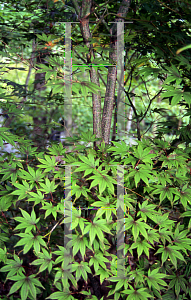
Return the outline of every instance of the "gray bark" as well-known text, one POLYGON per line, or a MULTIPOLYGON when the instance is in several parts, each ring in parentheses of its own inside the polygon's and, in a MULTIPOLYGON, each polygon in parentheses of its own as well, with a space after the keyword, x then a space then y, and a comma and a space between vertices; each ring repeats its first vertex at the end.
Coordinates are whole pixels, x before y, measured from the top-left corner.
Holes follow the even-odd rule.
MULTIPOLYGON (((107 84, 104 105, 102 117, 101 116, 101 95, 92 94, 93 108, 93 132, 97 138, 102 138, 106 144, 109 144, 110 135, 111 127, 112 114, 114 106, 114 100, 116 84, 117 73, 116 66, 113 66, 108 68, 107 84)), ((84 42, 87 47, 89 47, 90 51, 87 56, 87 63, 91 63, 91 58, 93 54, 92 45, 91 46, 88 39, 92 37, 90 32, 89 25, 89 16, 91 11, 92 1, 90 0, 83 0, 80 8, 77 0, 72 0, 77 13, 84 42)), ((117 59, 117 25, 115 22, 110 31, 110 47, 111 51, 109 55, 110 63, 114 64, 116 65, 117 59)), ((127 14, 130 4, 131 0, 123 0, 118 12, 118 17, 116 17, 115 21, 121 21, 127 14)), ((92 66, 90 69, 90 77, 91 81, 99 86, 99 78, 98 73, 92 66)))
MULTIPOLYGON (((102 120, 102 132, 103 138, 106 144, 109 144, 111 127, 112 114, 114 106, 115 93, 116 83, 117 74, 117 70, 116 66, 113 66, 108 68, 107 84, 105 98, 103 111, 102 120)), ((117 60, 117 25, 118 24, 114 23, 111 29, 110 30, 110 48, 111 50, 109 55, 110 63, 112 64, 116 64, 117 60)), ((131 0, 123 0, 118 12, 117 16, 120 16, 115 19, 115 23, 121 21, 127 14, 130 4, 131 0)))

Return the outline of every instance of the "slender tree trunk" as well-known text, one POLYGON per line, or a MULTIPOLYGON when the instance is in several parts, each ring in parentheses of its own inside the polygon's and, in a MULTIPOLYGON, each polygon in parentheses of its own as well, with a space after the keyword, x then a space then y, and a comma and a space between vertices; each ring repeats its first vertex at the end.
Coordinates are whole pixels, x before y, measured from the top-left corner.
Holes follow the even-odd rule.
MULTIPOLYGON (((90 51, 87 55, 87 63, 90 64, 91 62, 91 57, 93 56, 93 52, 92 45, 91 46, 89 40, 92 36, 89 27, 89 16, 91 9, 92 1, 90 0, 83 0, 80 12, 80 14, 78 14, 80 22, 80 27, 85 45, 89 47, 90 51)), ((96 138, 102 138, 101 123, 101 96, 100 91, 98 95, 92 93, 93 111, 93 132, 96 136, 96 138)), ((100 87, 99 81, 99 77, 96 69, 92 67, 90 69, 90 78, 91 82, 96 84, 100 87)))
POLYGON ((114 104, 115 108, 114 106, 115 110, 114 115, 113 128, 112 137, 112 141, 115 141, 116 139, 116 132, 117 128, 116 123, 117 125, 117 102, 116 104, 117 99, 116 98, 118 97, 114 96, 116 97, 115 100, 115 106, 114 104))
MULTIPOLYGON (((108 68, 107 84, 105 98, 103 111, 102 120, 102 132, 103 138, 106 144, 109 144, 110 134, 112 115, 113 110, 114 106, 115 93, 116 83, 117 74, 117 70, 116 66, 112 66, 108 68)), ((117 63, 117 25, 118 24, 114 23, 111 29, 110 30, 110 48, 111 50, 109 56, 110 63, 114 65, 115 64, 117 63)), ((131 0, 123 0, 118 12, 118 18, 115 19, 115 22, 123 21, 121 17, 125 17, 127 14, 130 4, 131 0)))
MULTIPOLYGON (((115 64, 115 65, 108 68, 107 84, 103 111, 102 118, 101 115, 101 95, 92 94, 93 106, 93 132, 97 138, 102 138, 106 144, 109 144, 110 135, 111 127, 112 114, 114 106, 114 100, 116 84, 117 72, 116 66, 117 58, 117 26, 115 22, 110 31, 110 46, 111 50, 109 55, 110 63, 115 64)), ((87 55, 87 63, 90 64, 93 53, 92 45, 90 45, 89 39, 92 37, 90 32, 89 25, 89 16, 91 12, 92 2, 91 0, 82 0, 81 8, 79 5, 77 0, 72 0, 75 7, 78 18, 80 22, 80 27, 85 45, 89 48, 90 52, 87 55)), ((114 21, 121 21, 127 14, 130 4, 131 0, 123 0, 118 12, 118 16, 114 21)), ((92 66, 90 69, 90 80, 99 86, 99 78, 98 73, 92 66)))
MULTIPOLYGON (((46 127, 47 119, 46 115, 41 113, 41 115, 36 109, 36 107, 34 107, 33 125, 34 127, 33 132, 33 136, 35 144, 38 148, 43 148, 45 147, 47 138, 46 133, 46 127), (35 112, 36 110, 36 114, 35 112)), ((36 91, 38 91, 39 96, 41 95, 42 91, 44 91, 46 89, 45 84, 45 74, 44 72, 42 73, 36 73, 35 76, 35 82, 34 87, 36 91)), ((47 63, 40 55, 37 57, 36 64, 37 64, 36 67, 38 67, 38 64, 45 64, 47 63)))

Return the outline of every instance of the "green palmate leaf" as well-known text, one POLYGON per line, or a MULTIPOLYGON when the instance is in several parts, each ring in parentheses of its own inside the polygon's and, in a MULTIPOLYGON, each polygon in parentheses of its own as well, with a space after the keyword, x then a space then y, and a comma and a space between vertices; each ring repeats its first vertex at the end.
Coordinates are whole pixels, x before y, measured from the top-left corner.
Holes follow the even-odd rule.
POLYGON ((149 147, 148 147, 143 150, 142 146, 140 143, 134 153, 134 156, 146 163, 148 162, 149 163, 153 162, 150 160, 155 157, 157 156, 154 154, 149 154, 152 149, 149 147))
POLYGON ((22 212, 23 217, 15 217, 15 220, 21 223, 22 224, 20 224, 13 230, 17 230, 20 229, 25 228, 25 233, 27 233, 33 230, 35 233, 36 231, 36 226, 40 219, 41 218, 36 219, 36 216, 34 210, 32 211, 31 215, 31 217, 28 213, 21 209, 21 214, 22 212))
POLYGON ((90 92, 97 94, 99 94, 100 91, 104 91, 104 89, 96 84, 92 82, 87 81, 89 82, 84 82, 85 86, 86 84, 87 90, 88 88, 90 92))
POLYGON ((17 245, 13 246, 15 247, 25 245, 23 251, 24 254, 28 252, 31 248, 33 246, 36 253, 38 254, 40 251, 40 246, 47 247, 45 242, 42 238, 42 237, 38 235, 36 236, 32 236, 34 235, 30 232, 31 233, 24 233, 16 234, 21 237, 23 238, 15 244, 17 245))
POLYGON ((103 256, 102 252, 98 251, 96 251, 96 252, 92 258, 91 258, 89 262, 89 266, 92 266, 93 264, 95 272, 97 273, 97 272, 99 268, 100 265, 103 269, 106 269, 106 266, 104 262, 109 262, 109 260, 107 258, 103 257, 103 256))
POLYGON ((50 155, 59 156, 63 156, 65 154, 66 150, 63 146, 61 142, 60 141, 59 145, 55 145, 57 144, 50 146, 52 147, 48 148, 48 151, 50 155))
POLYGON ((15 195, 19 195, 18 200, 20 200, 26 198, 28 193, 32 191, 33 187, 33 185, 29 185, 26 181, 22 180, 23 185, 22 183, 22 185, 18 183, 13 183, 16 188, 17 186, 17 190, 14 191, 10 194, 15 195))
POLYGON ((145 67, 141 70, 138 71, 142 74, 143 74, 144 77, 147 77, 151 75, 152 74, 156 74, 157 76, 160 71, 160 69, 158 68, 145 67))
POLYGON ((45 218, 51 214, 53 215, 55 220, 56 220, 58 211, 58 207, 57 206, 53 206, 52 203, 46 203, 41 209, 45 210, 46 211, 45 214, 45 218))
POLYGON ((43 191, 46 193, 46 194, 55 192, 56 189, 58 185, 56 185, 54 181, 50 182, 50 181, 47 177, 45 180, 45 184, 40 182, 38 183, 40 184, 42 188, 39 189, 43 191))
POLYGON ((42 249, 43 253, 39 253, 38 255, 40 258, 32 262, 31 265, 40 265, 40 268, 38 273, 42 272, 43 271, 48 268, 48 272, 50 273, 52 269, 53 264, 52 255, 52 254, 47 252, 43 247, 42 249))
POLYGON ((182 93, 178 93, 172 98, 171 105, 176 105, 180 102, 182 97, 182 93))
POLYGON ((11 181, 14 183, 16 181, 19 174, 19 172, 17 168, 17 166, 21 167, 22 169, 22 164, 21 166, 20 162, 16 162, 14 163, 14 162, 10 164, 12 165, 10 165, 6 163, 3 164, 3 167, 1 171, 0 172, 2 174, 4 174, 3 178, 0 180, 4 181, 8 179, 9 178, 11 178, 11 181))
POLYGON ((27 201, 32 201, 36 202, 34 204, 34 206, 40 203, 44 204, 44 195, 38 190, 37 189, 37 194, 33 192, 29 192, 29 195, 33 197, 32 198, 28 198, 27 201))
POLYGON ((65 291, 61 292, 56 292, 52 294, 48 297, 45 299, 49 299, 64 300, 75 300, 75 298, 70 294, 73 292, 68 291, 65 291))
POLYGON ((97 135, 93 134, 90 130, 86 132, 82 132, 81 137, 81 141, 90 142, 94 142, 96 140, 96 136, 97 135))
POLYGON ((166 241, 171 242, 171 240, 170 236, 172 236, 172 231, 168 230, 166 226, 168 225, 165 224, 164 226, 166 227, 161 229, 160 227, 158 234, 159 233, 160 238, 162 241, 164 245, 166 242, 166 241))
POLYGON ((185 276, 183 275, 176 276, 178 275, 174 273, 174 272, 170 273, 173 275, 169 275, 168 278, 172 280, 170 281, 169 285, 169 289, 173 288, 174 287, 176 295, 177 295, 177 298, 180 292, 180 288, 181 289, 185 292, 187 291, 186 284, 187 284, 187 280, 183 277, 185 276))
POLYGON ((108 279, 111 274, 111 272, 107 270, 105 270, 101 267, 100 266, 97 272, 97 275, 100 275, 100 280, 101 284, 102 284, 104 280, 108 279))
POLYGON ((165 85, 172 82, 176 80, 176 77, 171 75, 172 76, 168 76, 166 80, 165 80, 163 84, 165 84, 165 85))
POLYGON ((115 147, 113 146, 111 147, 106 151, 110 152, 114 152, 116 156, 117 155, 120 155, 122 159, 125 155, 128 155, 128 150, 129 148, 124 141, 119 142, 121 143, 113 141, 113 143, 115 146, 115 147))
POLYGON ((166 79, 163 84, 164 85, 173 81, 176 81, 177 86, 178 85, 180 84, 182 80, 181 75, 182 75, 182 71, 178 70, 174 65, 171 65, 171 67, 167 67, 166 65, 166 68, 170 74, 166 79))
POLYGON ((15 146, 15 141, 18 141, 18 137, 17 136, 13 134, 8 131, 8 128, 3 127, 1 128, 0 129, 0 146, 3 147, 3 141, 5 141, 9 143, 13 146, 15 146))
MULTIPOLYGON (((2 260, 5 264, 7 260, 7 250, 5 246, 4 249, 1 249, 0 247, 0 263, 2 260)), ((1 272, 1 268, 0 270, 1 272)))
MULTIPOLYGON (((91 291, 86 292, 88 291, 82 291, 79 293, 87 296, 89 296, 85 299, 89 299, 96 300, 99 298, 95 297, 97 296, 91 295, 91 291)), ((103 300, 103 296, 102 298, 99 300, 103 300)))
POLYGON ((40 168, 44 168, 46 172, 55 171, 55 168, 57 164, 56 160, 54 156, 52 157, 51 157, 47 155, 43 156, 46 158, 44 159, 38 158, 38 159, 41 163, 42 164, 37 166, 40 168))
POLYGON ((63 285, 65 289, 68 289, 70 285, 69 283, 69 279, 77 290, 77 282, 72 274, 71 275, 72 270, 71 265, 68 264, 72 261, 67 261, 66 258, 67 254, 65 254, 65 258, 63 262, 62 260, 62 266, 58 268, 53 269, 56 270, 58 270, 56 274, 55 273, 55 277, 54 284, 58 286, 58 280, 61 280, 63 285))
POLYGON ((64 90, 64 84, 62 81, 61 83, 55 84, 52 88, 52 93, 55 94, 60 93, 58 92, 63 92, 64 90))
POLYGON ((22 275, 23 271, 24 273, 24 268, 22 267, 23 261, 24 260, 20 260, 18 256, 14 254, 14 260, 9 260, 11 259, 6 260, 6 266, 3 266, 0 270, 0 272, 8 272, 7 277, 8 278, 16 274, 22 275))
POLYGON ((176 89, 175 91, 174 87, 170 86, 167 86, 166 89, 169 89, 165 92, 164 92, 161 94, 163 98, 169 97, 173 97, 176 93, 176 89))
POLYGON ((154 210, 156 207, 156 205, 150 204, 148 206, 148 200, 144 201, 141 205, 139 202, 139 207, 140 211, 138 212, 137 216, 141 215, 142 219, 146 222, 148 217, 151 219, 153 219, 153 215, 159 215, 159 213, 154 210))
MULTIPOLYGON (((14 293, 19 290, 22 285, 23 285, 23 281, 22 280, 20 281, 16 281, 18 282, 14 283, 9 292, 9 295, 14 293)), ((28 296, 28 293, 27 294, 28 296)))
POLYGON ((36 183, 40 181, 43 181, 44 176, 45 178, 45 174, 43 174, 39 168, 38 170, 37 168, 36 173, 34 169, 29 166, 28 167, 28 172, 24 170, 20 170, 18 174, 19 174, 20 177, 24 179, 29 180, 29 182, 33 183, 34 182, 36 183))
POLYGON ((174 198, 177 199, 175 200, 180 199, 180 201, 182 204, 185 210, 186 210, 188 202, 190 205, 191 189, 187 188, 187 185, 184 185, 181 191, 176 191, 176 195, 178 195, 174 198))
POLYGON ((132 167, 134 168, 137 162, 137 159, 133 156, 128 153, 127 152, 128 158, 124 158, 123 162, 124 160, 124 164, 130 165, 134 166, 132 167))
POLYGON ((0 212, 7 211, 8 209, 12 204, 12 198, 10 195, 9 198, 6 194, 6 196, 2 196, 0 200, 0 212))
POLYGON ((80 264, 76 262, 72 264, 72 272, 74 272, 75 270, 76 274, 76 280, 78 281, 80 279, 81 275, 86 282, 87 280, 87 273, 91 273, 91 271, 89 267, 87 262, 82 261, 80 264))
POLYGON ((34 243, 34 235, 33 237, 32 233, 25 234, 19 233, 21 234, 17 234, 22 237, 23 237, 20 241, 16 243, 15 247, 23 245, 25 245, 24 248, 23 253, 27 253, 33 245, 34 243))
POLYGON ((137 249, 138 257, 138 259, 143 252, 147 255, 148 258, 149 256, 149 249, 152 248, 153 248, 149 243, 144 240, 141 240, 139 237, 136 242, 132 244, 130 248, 129 247, 129 251, 131 251, 131 249, 137 249))
POLYGON ((171 204, 173 200, 173 194, 177 194, 177 190, 176 189, 169 186, 164 186, 160 185, 162 186, 156 186, 157 188, 151 193, 156 194, 160 194, 159 199, 160 197, 160 205, 163 202, 166 197, 170 200, 171 204))
MULTIPOLYGON (((162 97, 164 98, 169 97, 167 98, 172 97, 172 101, 171 103, 172 105, 176 105, 179 101, 180 102, 181 99, 183 95, 184 95, 182 90, 178 89, 173 88, 175 87, 169 86, 165 86, 166 90, 167 89, 169 90, 167 91, 163 93, 162 92, 162 97)), ((172 77, 169 78, 168 76, 167 80, 168 80, 172 77)))
MULTIPOLYGON (((110 290, 108 294, 109 297, 110 295, 114 294, 114 299, 117 300, 119 299, 121 295, 120 292, 115 292, 114 288, 113 290, 110 290)), ((97 299, 96 298, 96 300, 97 300, 97 299)))
POLYGON ((148 277, 146 277, 146 280, 148 284, 149 288, 151 288, 151 287, 156 289, 156 290, 160 291, 161 289, 160 284, 161 286, 165 286, 168 284, 163 280, 161 279, 166 277, 166 274, 159 273, 159 268, 156 269, 152 270, 152 272, 149 268, 148 273, 148 277))
MULTIPOLYGON (((26 300, 28 298, 29 290, 29 284, 25 282, 24 282, 21 288, 21 298, 22 300, 26 300)), ((35 297, 34 299, 36 299, 36 294, 35 297)))
MULTIPOLYGON (((81 210, 80 206, 78 211, 75 207, 72 207, 72 222, 71 226, 73 230, 75 228, 79 225, 82 232, 83 234, 84 228, 84 224, 87 223, 88 223, 85 219, 81 217, 81 210)), ((64 219, 63 223, 71 223, 71 208, 68 212, 68 214, 69 216, 64 219)), ((62 212, 63 213, 64 209, 62 212)), ((66 210, 65 211, 66 213, 66 210)))
POLYGON ((165 246, 159 245, 160 249, 155 253, 157 254, 162 253, 162 266, 164 263, 168 258, 169 257, 172 263, 175 267, 177 270, 177 259, 183 260, 185 262, 184 258, 180 252, 177 250, 180 250, 178 246, 171 245, 167 246, 163 247, 165 246))
POLYGON ((190 93, 188 92, 183 92, 183 97, 186 102, 186 103, 190 105, 191 104, 191 100, 190 93))
POLYGON ((49 78, 50 79, 52 75, 54 75, 54 79, 55 79, 57 74, 56 75, 55 71, 47 71, 45 75, 45 79, 47 82, 49 78))
POLYGON ((6 233, 1 233, 0 231, 0 240, 1 242, 5 242, 9 241, 9 238, 8 238, 6 233))
POLYGON ((148 241, 148 235, 146 229, 151 229, 151 227, 147 224, 140 218, 140 219, 135 221, 131 215, 128 215, 127 219, 126 217, 125 220, 125 229, 131 229, 132 231, 133 236, 136 243, 137 238, 140 232, 148 241))
POLYGON ((73 82, 72 85, 72 92, 76 92, 74 93, 79 94, 81 89, 81 87, 80 83, 76 82, 73 82))
POLYGON ((38 68, 39 68, 36 72, 36 73, 40 73, 50 71, 52 70, 51 66, 49 66, 42 64, 38 64, 38 68))
POLYGON ((37 36, 40 40, 47 41, 48 41, 48 36, 44 33, 41 34, 43 35, 37 34, 37 36))
POLYGON ((89 165, 87 162, 87 164, 79 162, 78 164, 81 166, 74 171, 75 172, 77 172, 84 171, 85 169, 84 176, 88 176, 87 175, 94 172, 96 168, 96 164, 97 166, 99 162, 97 161, 96 160, 95 165, 91 165, 93 164, 89 165))
POLYGON ((72 195, 76 195, 76 199, 80 197, 82 195, 86 197, 88 197, 87 191, 89 190, 86 188, 87 187, 77 185, 76 183, 72 182, 73 186, 72 184, 72 195))
POLYGON ((153 179, 153 172, 155 175, 155 172, 151 170, 151 167, 149 166, 142 165, 140 164, 138 169, 131 169, 129 173, 126 178, 128 179, 130 177, 134 177, 135 183, 136 188, 141 179, 148 185, 149 185, 149 178, 153 179))
POLYGON ((188 232, 187 230, 180 231, 180 223, 178 223, 176 228, 173 234, 173 238, 174 244, 180 248, 180 250, 184 251, 187 256, 187 252, 186 249, 189 250, 191 250, 191 245, 190 247, 191 242, 189 237, 188 239, 187 236, 186 236, 188 232))
MULTIPOLYGON (((74 172, 84 171, 85 170, 84 176, 86 176, 94 171, 99 164, 99 159, 95 160, 95 158, 93 154, 91 153, 89 153, 87 158, 83 156, 79 155, 79 158, 84 162, 82 163, 83 162, 78 162, 78 166, 79 165, 81 166, 77 168, 76 169, 74 172)), ((77 162, 73 163, 76 164, 76 163, 77 162)))
POLYGON ((129 272, 129 280, 135 280, 135 283, 136 287, 139 283, 143 283, 144 281, 144 271, 141 269, 135 269, 137 270, 133 270, 129 272))
POLYGON ((37 278, 33 278, 36 276, 34 275, 26 276, 22 274, 23 275, 18 275, 10 277, 10 280, 17 281, 11 288, 10 291, 8 295, 12 294, 20 288, 21 288, 21 300, 26 300, 29 293, 31 294, 34 300, 36 300, 36 287, 39 287, 44 288, 37 278))
MULTIPOLYGON (((55 263, 56 264, 60 263, 61 262, 66 261, 68 259, 68 263, 70 262, 70 258, 68 258, 67 254, 67 249, 61 246, 58 246, 59 250, 53 252, 53 254, 60 256, 56 258, 55 263)), ((71 247, 71 241, 69 241, 69 246, 67 247, 71 247)))
POLYGON ((125 299, 130 300, 145 300, 153 298, 155 298, 147 292, 148 290, 146 288, 134 289, 131 285, 129 290, 126 290, 122 291, 122 293, 130 295, 125 299))
POLYGON ((187 210, 187 211, 181 214, 181 217, 191 217, 191 210, 187 210))
POLYGON ((100 219, 102 220, 97 220, 97 217, 95 217, 94 220, 94 222, 90 223, 88 221, 88 224, 84 230, 84 235, 89 231, 90 242, 91 246, 94 240, 96 235, 103 245, 104 236, 102 231, 106 232, 112 235, 112 234, 108 228, 106 221, 107 220, 100 219))
POLYGON ((88 93, 86 85, 83 84, 83 82, 81 82, 81 90, 83 95, 85 99, 85 101, 87 101, 87 97, 88 93))
POLYGON ((160 235, 153 229, 154 230, 148 230, 147 235, 148 233, 148 241, 152 244, 154 245, 154 242, 159 242, 160 235))
POLYGON ((86 247, 90 246, 89 245, 87 237, 86 237, 82 235, 74 235, 73 233, 72 238, 72 242, 71 240, 68 244, 68 247, 74 246, 72 247, 73 251, 73 255, 76 255, 77 252, 80 251, 83 258, 83 260, 85 255, 86 249, 86 247))
MULTIPOLYGON (((90 189, 93 187, 97 185, 99 185, 99 193, 102 194, 104 190, 105 190, 107 186, 109 190, 113 195, 114 193, 114 187, 113 183, 116 184, 116 180, 112 178, 112 177, 108 175, 106 171, 101 171, 95 175, 91 176, 88 180, 94 179, 91 184, 90 189)), ((98 169, 99 171, 99 168, 98 169)))
POLYGON ((129 283, 127 282, 127 278, 126 277, 122 278, 124 277, 120 278, 118 278, 118 281, 115 287, 115 291, 116 291, 120 289, 124 286, 124 289, 127 289, 129 287, 129 283))
POLYGON ((46 247, 47 249, 47 246, 45 242, 41 236, 38 235, 34 237, 34 249, 37 255, 40 251, 40 246, 46 247))
POLYGON ((100 207, 102 208, 99 208, 96 214, 96 217, 99 218, 105 213, 106 218, 107 222, 111 219, 112 212, 114 214, 116 214, 116 209, 115 205, 113 205, 111 204, 108 196, 105 197, 107 198, 99 197, 99 198, 104 200, 102 201, 97 201, 90 205, 93 206, 100 207))
POLYGON ((173 225, 174 223, 174 221, 169 219, 168 216, 169 218, 169 213, 164 214, 162 215, 163 214, 155 215, 153 216, 152 219, 156 224, 160 225, 160 227, 166 227, 166 231, 167 230, 169 226, 170 229, 173 225))
POLYGON ((175 75, 179 77, 179 74, 180 72, 175 65, 172 64, 170 69, 170 67, 167 67, 167 69, 175 75))

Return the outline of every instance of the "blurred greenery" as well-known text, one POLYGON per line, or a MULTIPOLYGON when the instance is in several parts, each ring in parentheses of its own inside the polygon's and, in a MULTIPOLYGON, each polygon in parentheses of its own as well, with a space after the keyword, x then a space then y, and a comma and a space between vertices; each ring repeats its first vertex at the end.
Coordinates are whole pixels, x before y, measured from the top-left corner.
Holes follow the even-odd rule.
POLYGON ((82 29, 87 28, 79 14, 88 7, 88 1, 40 0, 26 1, 0 0, 0 125, 0 265, 0 299, 39 299, 109 299, 143 300, 148 299, 191 299, 190 259, 191 251, 190 243, 191 215, 190 203, 191 111, 191 56, 190 52, 191 36, 190 28, 191 8, 189 1, 147 0, 92 2, 88 25, 93 38, 89 41, 94 49, 90 60, 99 74, 99 86, 92 82, 88 57, 90 50, 84 42, 82 29), (95 148, 96 136, 93 132, 94 114, 92 96, 100 92, 102 116, 109 85, 113 84, 117 98, 117 84, 109 81, 109 54, 116 37, 111 35, 112 22, 116 20, 119 9, 125 1, 129 6, 124 25, 124 124, 115 118, 116 102, 113 107, 109 146, 103 142, 95 148), (122 214, 125 239, 125 278, 116 277, 116 262, 119 257, 116 248, 120 208, 116 209, 118 202, 118 179, 116 165, 124 167, 124 210, 122 214), (72 116, 67 111, 65 87, 66 83, 65 50, 66 22, 71 22, 72 60, 72 82, 71 86, 72 116), (65 205, 68 185, 72 191, 72 238, 67 245, 72 252, 72 272, 65 269, 66 223, 70 216, 65 205), (71 167, 71 175, 67 174, 67 167, 71 167), (116 121, 118 131, 114 137, 116 121))

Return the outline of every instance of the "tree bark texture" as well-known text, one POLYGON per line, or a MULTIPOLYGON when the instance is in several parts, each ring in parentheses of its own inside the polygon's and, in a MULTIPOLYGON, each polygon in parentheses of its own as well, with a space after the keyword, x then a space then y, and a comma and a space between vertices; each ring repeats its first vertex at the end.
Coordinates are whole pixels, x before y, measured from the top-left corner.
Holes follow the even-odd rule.
MULTIPOLYGON (((92 46, 89 41, 89 40, 92 36, 89 27, 89 18, 92 2, 91 0, 83 0, 80 12, 79 19, 80 23, 80 27, 85 45, 89 47, 90 51, 87 56, 87 63, 90 64, 91 62, 91 58, 93 55, 93 51, 92 46)), ((98 95, 93 93, 92 92, 93 112, 93 134, 95 134, 97 139, 98 138, 102 138, 101 123, 101 96, 100 91, 98 95)), ((91 82, 96 84, 100 87, 99 81, 99 77, 96 69, 92 67, 90 69, 90 78, 91 82)))
MULTIPOLYGON (((115 93, 117 73, 117 65, 116 67, 117 59, 117 25, 118 24, 114 23, 110 31, 110 50, 109 56, 110 62, 113 66, 108 67, 107 83, 104 104, 103 112, 101 118, 101 95, 92 94, 93 108, 93 132, 97 138, 102 138, 106 144, 109 144, 111 128, 111 123, 114 106, 115 93)), ((81 8, 79 5, 77 0, 72 0, 78 16, 80 23, 80 27, 83 38, 85 44, 90 50, 87 56, 87 63, 90 64, 93 53, 92 45, 90 45, 89 39, 92 37, 89 26, 89 18, 91 11, 92 4, 92 0, 82 0, 81 8)), ((115 20, 115 22, 120 22, 127 14, 130 4, 131 0, 123 0, 117 14, 118 16, 115 20)), ((92 66, 90 69, 90 78, 91 82, 97 84, 99 87, 99 78, 98 73, 92 66)))
MULTIPOLYGON (((116 66, 112 66, 108 68, 107 84, 105 98, 103 111, 102 120, 102 132, 103 138, 106 144, 109 144, 111 125, 112 115, 114 106, 115 94, 116 82, 117 74, 117 70, 116 66)), ((118 24, 114 23, 111 29, 110 30, 110 48, 111 50, 109 56, 110 63, 114 64, 113 65, 117 63, 117 25, 118 24)), ((115 19, 115 22, 118 22, 122 21, 123 19, 127 14, 131 1, 129 0, 123 0, 121 5, 117 14, 119 17, 115 19)))
MULTIPOLYGON (((33 121, 34 127, 33 132, 35 144, 38 148, 44 147, 46 144, 46 127, 47 119, 46 115, 42 114, 40 115, 37 111, 37 114, 33 116, 33 121)), ((34 86, 35 90, 39 92, 39 96, 41 92, 42 91, 46 89, 45 84, 45 74, 44 72, 42 73, 36 73, 35 76, 35 82, 34 86)), ((40 56, 38 56, 36 62, 37 66, 37 68, 39 63, 42 64, 46 64, 47 62, 40 56)))

